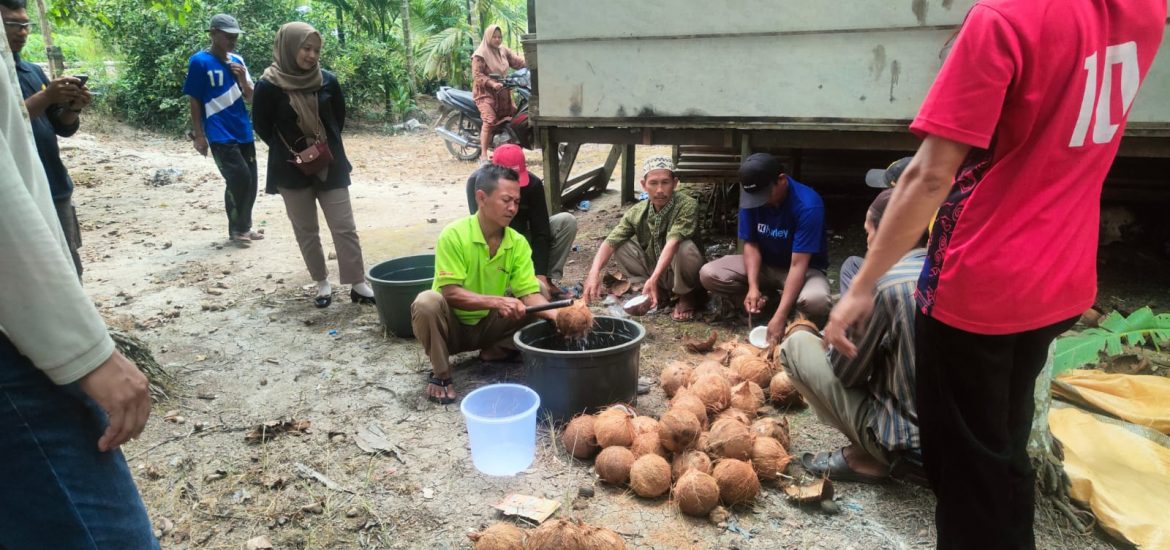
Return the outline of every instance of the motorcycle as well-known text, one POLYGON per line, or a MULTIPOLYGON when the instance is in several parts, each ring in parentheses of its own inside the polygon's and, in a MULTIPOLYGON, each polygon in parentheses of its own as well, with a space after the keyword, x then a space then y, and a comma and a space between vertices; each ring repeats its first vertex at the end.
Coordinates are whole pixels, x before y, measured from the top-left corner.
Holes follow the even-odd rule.
MULTIPOLYGON (((470 161, 480 157, 480 138, 482 119, 471 92, 446 86, 442 86, 436 94, 437 100, 451 110, 441 118, 434 131, 442 137, 449 152, 459 160, 470 161)), ((525 68, 506 76, 490 75, 515 93, 516 115, 501 120, 493 130, 492 146, 496 147, 508 143, 513 143, 527 149, 533 149, 534 133, 528 113, 529 103, 532 95, 529 70, 525 68)))

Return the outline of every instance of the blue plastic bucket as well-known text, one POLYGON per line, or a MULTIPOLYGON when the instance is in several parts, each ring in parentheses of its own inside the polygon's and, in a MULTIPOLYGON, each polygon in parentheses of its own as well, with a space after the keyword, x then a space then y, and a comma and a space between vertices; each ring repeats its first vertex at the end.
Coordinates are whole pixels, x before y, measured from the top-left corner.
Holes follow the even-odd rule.
POLYGON ((526 386, 515 384, 494 384, 474 390, 463 399, 460 408, 467 423, 472 459, 475 468, 484 474, 496 476, 512 476, 528 468, 535 458, 536 414, 541 401, 537 393, 526 386))

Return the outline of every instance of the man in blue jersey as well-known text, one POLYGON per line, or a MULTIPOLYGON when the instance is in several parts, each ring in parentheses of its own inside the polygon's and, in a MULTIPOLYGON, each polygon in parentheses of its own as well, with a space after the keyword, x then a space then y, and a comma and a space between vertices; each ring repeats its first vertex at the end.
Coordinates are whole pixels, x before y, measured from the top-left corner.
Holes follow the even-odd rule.
POLYGON ((210 151, 226 183, 225 204, 229 225, 229 238, 238 244, 246 245, 252 241, 263 239, 263 234, 252 231, 252 209, 257 195, 258 179, 252 124, 245 103, 252 100, 253 82, 242 57, 233 51, 242 32, 236 19, 230 15, 219 14, 212 17, 209 28, 211 43, 209 48, 195 54, 190 58, 188 72, 182 92, 189 97, 192 131, 191 135, 196 151, 205 156, 210 151))
POLYGON ((786 174, 783 166, 772 154, 756 153, 744 160, 739 171, 741 183, 738 236, 743 242, 743 255, 729 255, 704 265, 700 272, 700 282, 709 292, 741 300, 749 315, 760 313, 770 296, 780 290, 779 305, 768 325, 768 340, 773 343, 779 343, 791 313, 799 313, 822 327, 831 307, 829 284, 825 272, 829 265, 822 199, 815 191, 786 174))

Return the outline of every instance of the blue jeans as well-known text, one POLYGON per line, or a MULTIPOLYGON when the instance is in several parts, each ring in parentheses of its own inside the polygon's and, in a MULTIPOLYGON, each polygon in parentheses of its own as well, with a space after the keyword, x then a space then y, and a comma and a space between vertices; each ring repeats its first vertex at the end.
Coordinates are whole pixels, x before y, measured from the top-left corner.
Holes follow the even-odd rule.
POLYGON ((5 335, 0 334, 0 448, 4 455, 0 462, 0 548, 7 550, 40 549, 156 549, 160 547, 153 536, 151 523, 121 451, 99 452, 96 444, 106 425, 105 413, 75 385, 56 386, 12 345, 5 335))

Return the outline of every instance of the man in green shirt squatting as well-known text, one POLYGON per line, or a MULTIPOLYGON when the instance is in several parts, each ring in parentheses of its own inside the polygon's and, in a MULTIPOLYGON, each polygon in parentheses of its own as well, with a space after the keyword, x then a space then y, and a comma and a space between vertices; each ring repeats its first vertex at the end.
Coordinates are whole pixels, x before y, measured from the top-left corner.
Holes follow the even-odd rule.
MULTIPOLYGON (((513 347, 509 337, 531 320, 526 307, 548 303, 541 295, 532 260, 532 251, 526 239, 508 226, 518 210, 520 195, 519 176, 514 170, 498 166, 489 166, 480 170, 475 186, 477 213, 448 224, 440 234, 436 248, 435 273, 432 289, 418 295, 411 307, 412 329, 432 363, 433 371, 428 380, 427 394, 429 399, 440 404, 455 403, 456 395, 451 376, 450 354, 479 349, 482 362, 503 359, 513 347)), ((533 315, 555 321, 556 309, 533 315)))
POLYGON ((652 308, 670 299, 672 293, 679 298, 671 317, 677 321, 692 320, 702 289, 699 280, 699 271, 704 262, 703 255, 693 240, 697 232, 697 201, 687 195, 675 193, 679 181, 674 172, 674 164, 669 157, 657 156, 646 160, 643 165, 642 187, 650 197, 628 210, 598 250, 584 285, 584 297, 590 300, 600 298, 600 273, 612 255, 632 283, 644 283, 642 293, 648 297, 652 308))

